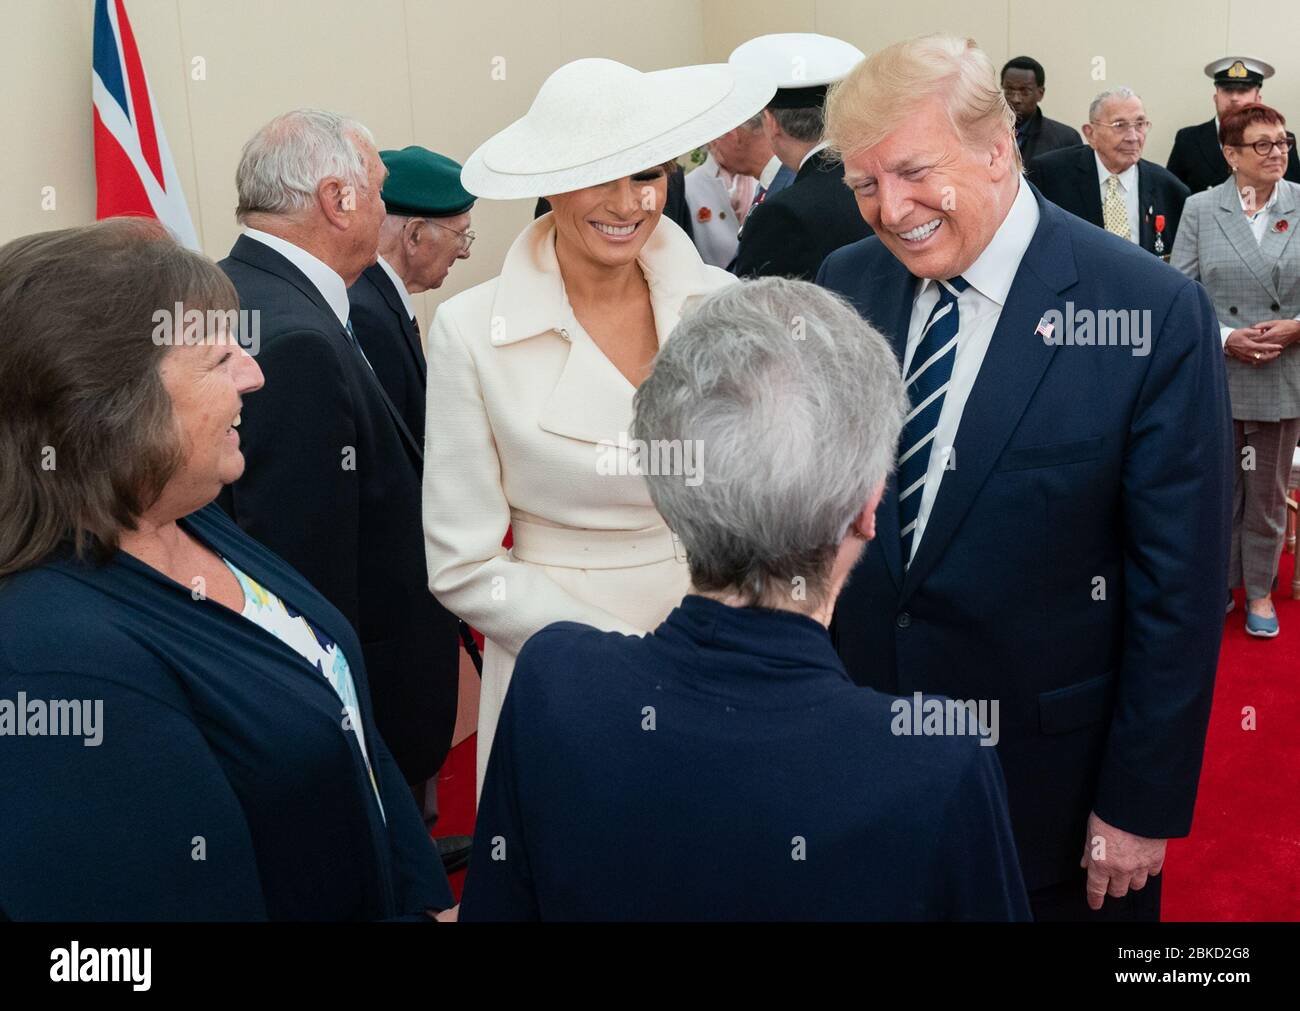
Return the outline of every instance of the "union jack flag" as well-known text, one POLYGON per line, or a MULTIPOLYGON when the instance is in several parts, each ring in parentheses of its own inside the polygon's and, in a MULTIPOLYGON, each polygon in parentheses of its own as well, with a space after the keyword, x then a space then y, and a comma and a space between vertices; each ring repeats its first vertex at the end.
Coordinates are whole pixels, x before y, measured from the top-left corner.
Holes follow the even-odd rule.
POLYGON ((123 214, 158 218, 183 245, 198 251, 198 239, 122 0, 96 0, 94 19, 92 94, 98 220, 123 214))

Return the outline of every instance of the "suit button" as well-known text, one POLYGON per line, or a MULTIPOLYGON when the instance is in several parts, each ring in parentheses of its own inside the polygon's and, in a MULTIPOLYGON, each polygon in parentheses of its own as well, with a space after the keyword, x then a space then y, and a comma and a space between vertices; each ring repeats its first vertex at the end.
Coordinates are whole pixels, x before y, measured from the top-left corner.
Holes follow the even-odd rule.
POLYGON ((1237 306, 1230 306, 1229 309, 1230 314, 1236 315, 1238 312, 1237 306))
POLYGON ((910 626, 911 622, 911 618, 909 612, 902 612, 897 616, 896 621, 897 627, 902 628, 906 628, 910 626))
POLYGON ((1278 311, 1280 308, 1280 304, 1275 302, 1270 305, 1271 311, 1278 311))

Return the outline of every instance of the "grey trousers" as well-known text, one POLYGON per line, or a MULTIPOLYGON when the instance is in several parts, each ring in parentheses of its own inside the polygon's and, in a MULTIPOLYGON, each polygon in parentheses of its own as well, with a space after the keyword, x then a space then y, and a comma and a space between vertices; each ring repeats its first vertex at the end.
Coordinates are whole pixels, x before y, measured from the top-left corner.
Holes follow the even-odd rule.
POLYGON ((1229 588, 1244 585, 1247 600, 1268 597, 1273 587, 1285 534, 1287 509, 1285 498, 1294 453, 1300 434, 1300 418, 1271 422, 1233 419, 1237 466, 1234 487, 1233 524, 1229 579, 1229 588))

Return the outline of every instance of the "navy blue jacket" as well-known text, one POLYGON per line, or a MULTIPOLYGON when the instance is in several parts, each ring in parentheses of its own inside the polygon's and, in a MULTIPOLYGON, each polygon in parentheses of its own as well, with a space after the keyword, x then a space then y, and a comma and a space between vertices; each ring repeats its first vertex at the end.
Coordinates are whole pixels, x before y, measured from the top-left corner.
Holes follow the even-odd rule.
POLYGON ((350 317, 357 339, 381 384, 404 421, 411 435, 423 446, 425 429, 427 364, 418 325, 407 313, 398 290, 382 266, 377 262, 366 269, 348 290, 350 317))
POLYGON ((355 734, 343 728, 340 700, 331 685, 296 652, 228 607, 203 599, 122 551, 100 569, 63 557, 0 582, 0 700, 102 699, 102 743, 88 748, 78 736, 0 736, 0 918, 27 920, 377 920, 449 907, 452 899, 442 866, 405 782, 375 726, 362 649, 349 622, 285 562, 242 533, 214 504, 180 521, 185 529, 312 620, 339 644, 352 667, 367 744, 388 822, 380 814, 355 734))
POLYGON ((551 625, 528 640, 519 656, 497 730, 480 801, 474 849, 460 912, 460 920, 1025 920, 1030 916, 1005 809, 1003 780, 993 750, 971 737, 894 736, 889 697, 851 685, 822 625, 790 612, 733 608, 700 596, 688 596, 652 634, 639 639, 567 622, 551 625))
MULTIPOLYGON (((950 471, 946 471, 914 561, 903 571, 896 491, 891 480, 876 516, 876 535, 840 598, 832 631, 851 678, 899 695, 924 690, 963 699, 1000 699, 1000 753, 1024 876, 1031 890, 1078 876, 1089 810, 1121 829, 1149 837, 1178 837, 1190 829, 1223 623, 1232 483, 1232 437, 1224 363, 1214 311, 1204 288, 1144 251, 1052 205, 1035 192, 1042 218, 1019 267, 961 419, 950 471), (1151 352, 1141 357, 1125 346, 1050 345, 1035 331, 1047 311, 1150 310, 1151 352)), ((818 282, 849 297, 903 357, 917 279, 874 237, 829 256, 818 282)))
MULTIPOLYGON (((1025 172, 1045 198, 1100 228, 1105 228, 1095 151, 1085 143, 1076 146, 1055 150, 1029 161, 1025 172)), ((1139 223, 1138 245, 1153 254, 1167 257, 1172 251, 1185 200, 1190 194, 1188 188, 1166 168, 1141 158, 1138 163, 1139 223), (1155 224, 1163 216, 1165 226, 1159 237, 1158 250, 1155 224)))

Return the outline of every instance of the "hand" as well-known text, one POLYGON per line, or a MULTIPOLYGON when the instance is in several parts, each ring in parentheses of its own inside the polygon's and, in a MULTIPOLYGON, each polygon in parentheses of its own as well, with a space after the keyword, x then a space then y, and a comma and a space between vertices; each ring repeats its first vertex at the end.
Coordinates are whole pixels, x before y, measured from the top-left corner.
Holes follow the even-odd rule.
POLYGON ((1300 340, 1300 321, 1293 319, 1278 319, 1263 321, 1255 324, 1253 329, 1262 333, 1263 339, 1270 343, 1286 347, 1300 340))
POLYGON ((1232 330, 1224 344, 1225 353, 1243 362, 1254 365, 1261 364, 1272 360, 1280 355, 1283 345, 1265 339, 1262 331, 1252 327, 1232 330))
POLYGON ((449 909, 443 910, 437 913, 434 918, 440 922, 458 922, 459 903, 449 909))
POLYGON ((1093 812, 1089 815, 1083 856, 1080 866, 1087 869, 1086 894, 1089 907, 1094 911, 1100 910, 1107 895, 1117 898, 1123 898, 1130 889, 1139 890, 1145 886, 1149 875, 1158 875, 1162 870, 1167 840, 1137 836, 1108 824, 1093 812))

